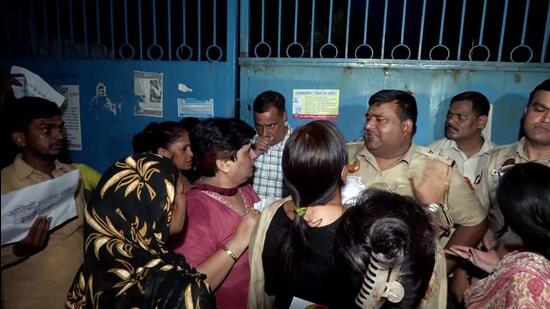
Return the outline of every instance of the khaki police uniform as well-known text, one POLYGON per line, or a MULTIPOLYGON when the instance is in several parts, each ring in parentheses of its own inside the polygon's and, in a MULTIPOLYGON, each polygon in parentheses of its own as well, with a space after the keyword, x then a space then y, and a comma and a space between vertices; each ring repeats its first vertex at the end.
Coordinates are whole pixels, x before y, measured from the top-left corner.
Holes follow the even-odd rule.
MULTIPOLYGON (((494 232, 500 231, 504 224, 504 220, 495 199, 496 190, 499 181, 503 174, 510 168, 516 164, 530 162, 530 161, 524 149, 525 143, 525 138, 522 138, 519 142, 497 148, 491 155, 487 165, 482 174, 482 185, 480 189, 481 193, 480 197, 483 207, 488 210, 489 216, 490 229, 494 232)), ((513 247, 521 244, 518 236, 510 230, 500 238, 504 245, 513 247)), ((550 158, 545 158, 534 162, 550 166, 550 158)))
MULTIPOLYGON (((350 165, 354 165, 359 164, 359 169, 351 174, 352 168, 349 175, 360 176, 363 183, 367 188, 374 187, 384 188, 399 194, 414 197, 413 187, 410 179, 411 175, 415 175, 419 180, 423 177, 426 166, 432 160, 438 160, 452 167, 454 162, 449 158, 442 157, 431 150, 430 149, 412 144, 404 155, 399 163, 393 167, 384 171, 380 171, 376 159, 368 150, 363 143, 354 142, 348 144, 348 153, 350 160, 350 165)), ((449 209, 450 216, 454 223, 463 226, 474 226, 479 224, 486 218, 486 214, 479 200, 473 190, 453 166, 452 175, 446 200, 446 204, 449 209)), ((442 239, 441 242, 444 246, 448 239, 442 239)))
MULTIPOLYGON (((512 144, 500 147, 494 150, 490 157, 487 165, 482 174, 482 184, 481 188, 482 192, 482 196, 481 201, 486 210, 490 208, 491 201, 494 197, 495 190, 501 177, 507 169, 518 163, 525 163, 530 161, 524 149, 525 143, 525 138, 522 138, 519 142, 512 144)), ((541 160, 537 160, 536 162, 550 166, 550 158, 546 158, 541 160)))
POLYGON ((479 190, 481 186, 481 180, 483 171, 487 164, 491 154, 495 146, 490 140, 485 139, 479 151, 468 158, 464 152, 459 148, 455 141, 447 138, 443 138, 425 147, 433 150, 440 155, 445 157, 448 156, 455 162, 458 172, 468 179, 474 190, 480 199, 479 190))

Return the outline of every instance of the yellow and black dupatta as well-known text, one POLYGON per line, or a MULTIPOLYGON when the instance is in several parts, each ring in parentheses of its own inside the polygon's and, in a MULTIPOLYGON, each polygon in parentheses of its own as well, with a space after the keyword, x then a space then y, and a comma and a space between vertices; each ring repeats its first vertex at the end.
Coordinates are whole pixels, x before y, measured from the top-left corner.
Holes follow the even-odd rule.
POLYGON ((209 288, 204 282, 205 276, 197 272, 186 263, 184 257, 166 250, 165 245, 169 236, 169 224, 171 220, 178 171, 170 160, 151 154, 135 154, 113 164, 103 176, 94 196, 86 208, 84 229, 85 249, 84 263, 77 274, 67 297, 66 306, 72 308, 215 308, 215 300, 209 288))

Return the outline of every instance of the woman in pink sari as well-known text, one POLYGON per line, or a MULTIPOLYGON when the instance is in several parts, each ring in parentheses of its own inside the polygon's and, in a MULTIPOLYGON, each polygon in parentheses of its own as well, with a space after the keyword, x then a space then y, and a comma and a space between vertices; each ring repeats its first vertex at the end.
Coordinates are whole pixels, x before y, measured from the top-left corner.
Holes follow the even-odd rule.
POLYGON ((489 273, 488 277, 481 280, 465 292, 465 303, 468 308, 550 308, 550 167, 535 163, 517 164, 501 178, 497 191, 497 201, 508 227, 520 237, 523 243, 523 249, 506 254, 500 261, 495 251, 484 252, 470 247, 452 246, 447 253, 464 258, 489 273))

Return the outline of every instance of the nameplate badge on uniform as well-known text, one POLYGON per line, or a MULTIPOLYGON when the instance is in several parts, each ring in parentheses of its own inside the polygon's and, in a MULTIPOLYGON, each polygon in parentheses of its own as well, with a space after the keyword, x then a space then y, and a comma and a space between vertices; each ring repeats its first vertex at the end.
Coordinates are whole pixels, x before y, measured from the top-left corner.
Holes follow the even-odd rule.
POLYGON ((482 178, 482 175, 480 174, 476 176, 474 181, 474 185, 475 183, 476 185, 480 183, 482 178))
POLYGON ((513 158, 509 158, 503 162, 500 168, 492 170, 491 173, 491 175, 500 177, 504 175, 504 173, 515 165, 515 159, 513 158))

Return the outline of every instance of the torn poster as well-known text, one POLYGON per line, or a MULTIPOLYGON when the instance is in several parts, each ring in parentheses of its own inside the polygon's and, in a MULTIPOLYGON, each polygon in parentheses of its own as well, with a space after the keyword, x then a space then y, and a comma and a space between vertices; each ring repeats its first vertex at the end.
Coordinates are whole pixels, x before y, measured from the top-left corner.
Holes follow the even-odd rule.
POLYGON ((99 81, 96 87, 96 95, 92 99, 90 103, 90 110, 92 115, 94 119, 98 120, 102 118, 112 121, 117 122, 121 111, 122 104, 118 102, 114 102, 107 94, 107 89, 105 84, 99 81))
POLYGON ((25 78, 17 78, 22 85, 23 86, 11 86, 15 97, 18 99, 25 96, 38 97, 46 99, 55 103, 59 106, 63 104, 65 97, 59 93, 38 75, 22 67, 16 66, 12 66, 9 74, 21 74, 25 78))
POLYGON ((80 109, 79 85, 62 85, 60 87, 61 91, 65 97, 67 103, 66 107, 63 112, 62 117, 65 123, 64 128, 69 150, 82 150, 81 126, 80 109))

